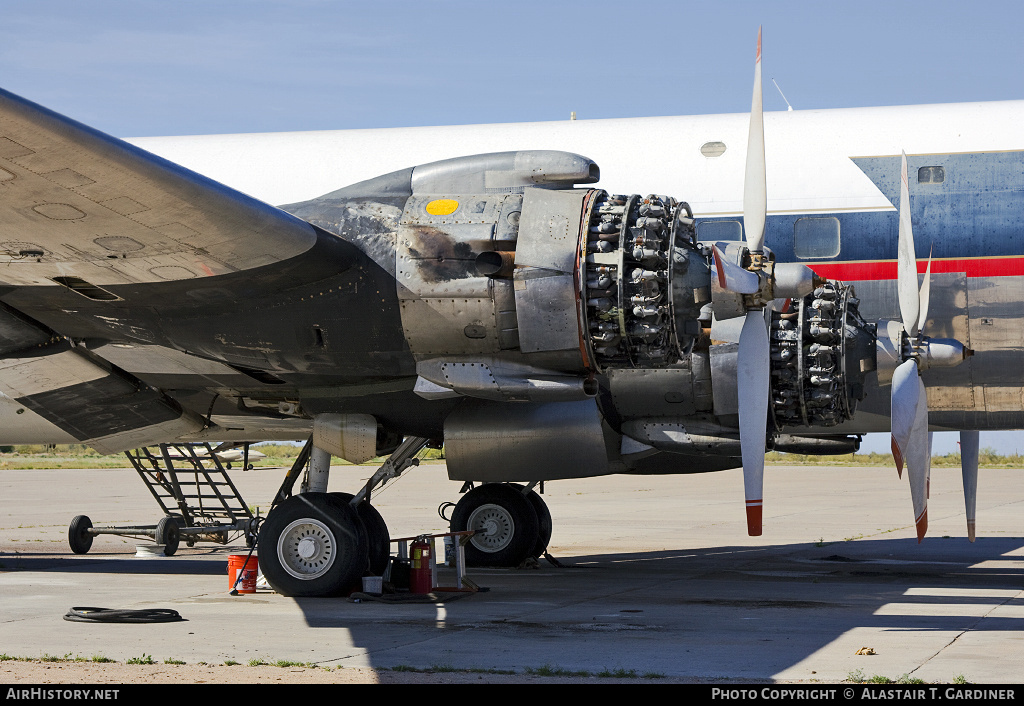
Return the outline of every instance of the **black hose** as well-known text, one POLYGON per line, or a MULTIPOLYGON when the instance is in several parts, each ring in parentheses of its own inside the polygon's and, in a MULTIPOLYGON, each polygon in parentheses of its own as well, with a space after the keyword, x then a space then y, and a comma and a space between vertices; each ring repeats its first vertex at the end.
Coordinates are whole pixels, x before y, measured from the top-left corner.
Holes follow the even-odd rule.
POLYGON ((151 609, 135 610, 111 609, 92 607, 72 607, 62 618, 67 621, 96 623, 100 622, 123 623, 153 623, 183 621, 185 620, 177 611, 169 609, 151 609))

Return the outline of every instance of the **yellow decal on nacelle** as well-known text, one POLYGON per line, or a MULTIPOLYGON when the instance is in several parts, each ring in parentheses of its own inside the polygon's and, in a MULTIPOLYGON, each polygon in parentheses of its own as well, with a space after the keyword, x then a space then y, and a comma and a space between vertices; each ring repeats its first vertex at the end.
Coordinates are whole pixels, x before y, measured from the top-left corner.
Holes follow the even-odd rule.
POLYGON ((450 214, 457 210, 459 206, 459 202, 451 199, 438 199, 428 203, 425 208, 428 214, 441 216, 450 214))

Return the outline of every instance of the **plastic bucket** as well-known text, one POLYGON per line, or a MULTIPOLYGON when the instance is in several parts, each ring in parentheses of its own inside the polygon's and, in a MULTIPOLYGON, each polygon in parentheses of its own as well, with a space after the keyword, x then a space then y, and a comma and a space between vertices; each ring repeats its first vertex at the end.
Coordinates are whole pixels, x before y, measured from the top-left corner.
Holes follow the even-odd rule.
POLYGON ((228 569, 229 583, 229 588, 235 588, 236 581, 238 582, 237 589, 238 593, 255 593, 258 570, 258 557, 254 554, 247 559, 247 554, 229 555, 228 569), (237 578, 241 571, 241 580, 237 578))

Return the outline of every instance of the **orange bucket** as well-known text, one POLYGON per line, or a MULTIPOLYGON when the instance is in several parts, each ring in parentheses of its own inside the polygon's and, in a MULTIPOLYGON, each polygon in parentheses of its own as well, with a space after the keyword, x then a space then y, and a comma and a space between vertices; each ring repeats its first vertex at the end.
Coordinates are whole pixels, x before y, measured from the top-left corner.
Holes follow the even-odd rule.
POLYGON ((258 557, 254 554, 247 559, 248 554, 235 555, 229 555, 228 569, 229 583, 229 588, 235 588, 236 581, 238 582, 237 589, 238 593, 255 593, 258 570, 258 557), (241 580, 237 578, 241 571, 241 580))

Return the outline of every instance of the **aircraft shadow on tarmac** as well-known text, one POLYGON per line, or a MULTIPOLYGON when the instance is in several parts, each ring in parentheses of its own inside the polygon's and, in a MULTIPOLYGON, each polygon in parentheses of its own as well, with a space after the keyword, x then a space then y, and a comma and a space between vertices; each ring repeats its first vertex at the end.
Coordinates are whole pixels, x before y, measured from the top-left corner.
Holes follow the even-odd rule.
MULTIPOLYGON (((1024 635, 1024 602, 1024 541, 1020 538, 979 538, 975 545, 960 538, 929 538, 919 546, 914 539, 867 539, 845 542, 737 546, 557 557, 565 569, 542 562, 538 570, 470 569, 469 576, 489 591, 442 605, 353 603, 344 598, 295 599, 309 628, 342 628, 375 667, 448 663, 459 668, 524 668, 553 664, 565 669, 619 668, 667 674, 761 679, 823 661, 823 654, 853 654, 853 641, 872 639, 882 655, 895 653, 890 640, 915 645, 909 652, 940 650, 969 634, 976 640, 1000 633, 1015 641, 1024 635), (424 656, 423 645, 432 645, 434 657, 424 656)), ((0 554, 5 571, 74 571, 116 574, 212 575, 224 572, 224 563, 181 554, 172 558, 117 560, 50 554, 0 554)), ((908 671, 884 659, 856 664, 877 672, 908 671)), ((995 653, 988 659, 1007 661, 1006 679, 1015 680, 1011 656, 995 653)))
MULTIPOLYGON (((379 668, 402 663, 401 652, 385 648, 384 623, 407 632, 395 641, 438 640, 457 664, 486 667, 506 665, 510 659, 520 667, 553 664, 576 669, 609 666, 674 674, 682 673, 766 679, 807 660, 829 645, 869 634, 882 641, 927 641, 941 646, 968 633, 1019 633, 1011 639, 1024 637, 1021 590, 1024 585, 1024 541, 1020 538, 980 538, 974 545, 961 538, 934 538, 919 546, 914 539, 864 540, 817 545, 727 546, 683 550, 557 557, 567 568, 556 568, 544 562, 539 570, 470 570, 470 576, 490 591, 443 605, 443 610, 434 605, 343 605, 336 599, 295 599, 311 628, 347 628, 355 645, 365 648, 379 668), (442 640, 444 632, 459 634, 459 648, 442 640)), ((884 672, 896 667, 886 661, 859 665, 884 672)), ((1009 680, 1015 669, 1008 661, 1006 673, 1009 680)))

